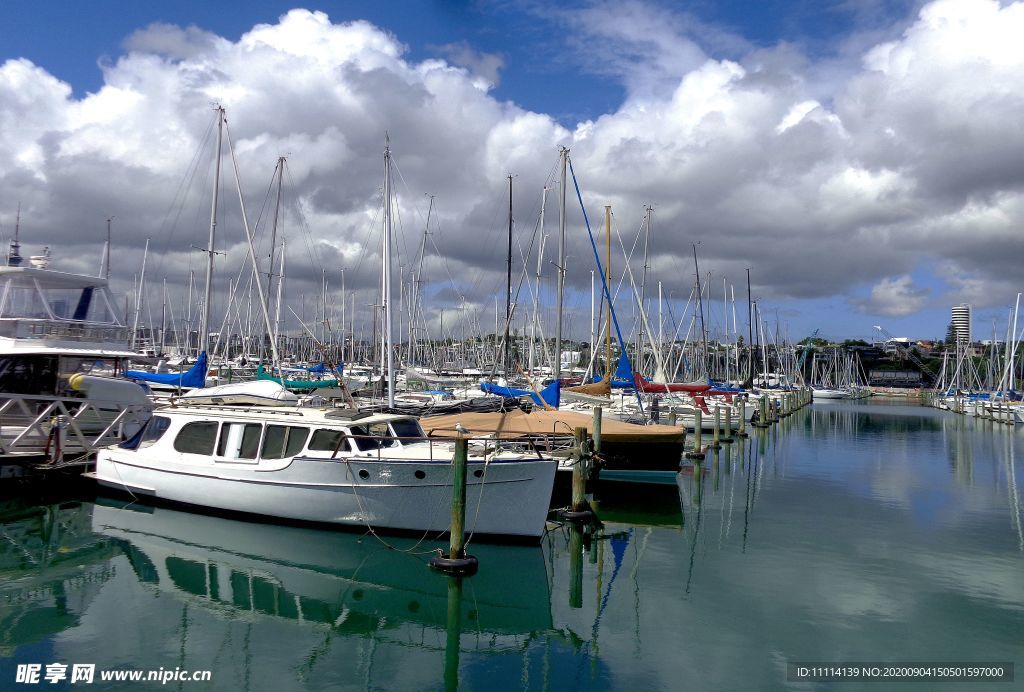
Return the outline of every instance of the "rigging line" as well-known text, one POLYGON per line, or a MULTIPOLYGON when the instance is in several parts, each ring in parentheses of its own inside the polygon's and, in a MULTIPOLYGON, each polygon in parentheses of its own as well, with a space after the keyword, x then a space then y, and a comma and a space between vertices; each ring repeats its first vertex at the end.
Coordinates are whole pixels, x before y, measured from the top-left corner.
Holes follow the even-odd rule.
MULTIPOLYGON (((184 209, 186 197, 191 189, 199 169, 201 153, 208 150, 216 118, 210 122, 205 134, 201 139, 185 172, 180 180, 158 229, 157 238, 166 238, 168 248, 176 230, 179 226, 179 221, 184 209), (173 222, 169 221, 172 211, 175 211, 173 222), (166 228, 170 229, 169 233, 164 232, 166 228)), ((159 253, 156 268, 157 273, 162 273, 164 258, 164 253, 159 253)), ((202 183, 205 183, 209 176, 209 171, 207 167, 202 183)), ((192 228, 197 224, 197 219, 193 218, 192 228)), ((199 211, 197 204, 196 216, 198 219, 199 211)), ((193 254, 189 252, 189 257, 193 254)))

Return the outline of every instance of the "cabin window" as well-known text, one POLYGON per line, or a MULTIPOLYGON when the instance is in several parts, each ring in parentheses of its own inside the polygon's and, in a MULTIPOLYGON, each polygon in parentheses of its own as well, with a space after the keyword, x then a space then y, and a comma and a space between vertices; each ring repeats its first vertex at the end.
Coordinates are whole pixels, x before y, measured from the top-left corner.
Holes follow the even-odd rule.
POLYGON ((111 374, 116 372, 118 366, 116 359, 106 359, 94 357, 73 357, 61 356, 59 366, 61 376, 68 376, 75 373, 92 374, 111 374))
POLYGON ((391 422, 391 426, 394 436, 400 439, 401 444, 408 444, 420 439, 424 438, 424 433, 418 422, 413 419, 399 419, 391 422))
POLYGON ((225 423, 222 427, 219 442, 217 448, 217 457, 233 460, 255 460, 258 452, 262 430, 262 425, 258 423, 238 423, 225 423))
POLYGON ((396 442, 389 428, 387 423, 375 423, 367 425, 352 426, 353 441, 359 451, 365 451, 394 446, 396 442))
POLYGON ((292 457, 299 453, 304 447, 310 432, 308 428, 292 426, 268 425, 266 431, 260 456, 264 459, 278 459, 292 457))
POLYGON ((191 422, 182 427, 175 439, 174 446, 176 451, 184 453, 212 455, 218 431, 218 422, 191 422))
POLYGON ((323 451, 333 453, 337 450, 339 452, 346 452, 350 450, 345 442, 346 435, 342 430, 324 429, 317 429, 313 434, 308 446, 309 451, 323 451))
POLYGON ((131 437, 118 445, 121 448, 134 450, 140 448, 150 446, 160 439, 169 427, 171 422, 169 418, 162 416, 154 416, 131 437))
POLYGON ((58 361, 56 356, 36 355, 25 355, 21 356, 8 356, 0 357, 0 392, 15 394, 42 396, 53 396, 56 392, 58 381, 58 361))
POLYGON ((143 430, 138 446, 140 448, 151 446, 162 437, 169 427, 171 422, 170 418, 162 416, 153 416, 143 430))

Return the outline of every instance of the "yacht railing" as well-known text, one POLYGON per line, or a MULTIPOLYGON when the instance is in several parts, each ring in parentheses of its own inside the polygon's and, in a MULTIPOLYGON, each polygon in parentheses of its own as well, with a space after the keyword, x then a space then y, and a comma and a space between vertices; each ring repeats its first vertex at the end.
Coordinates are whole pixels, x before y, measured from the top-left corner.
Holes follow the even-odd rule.
POLYGON ((80 398, 7 394, 0 401, 0 456, 16 455, 21 456, 50 454, 54 461, 57 454, 77 453, 89 455, 101 447, 121 442, 125 437, 125 424, 132 422, 144 422, 151 412, 151 404, 125 405, 119 402, 88 400, 80 398))
POLYGON ((19 339, 57 339, 69 341, 94 342, 123 342, 127 348, 129 328, 125 326, 67 322, 59 320, 14 318, 0 318, 0 337, 19 339))

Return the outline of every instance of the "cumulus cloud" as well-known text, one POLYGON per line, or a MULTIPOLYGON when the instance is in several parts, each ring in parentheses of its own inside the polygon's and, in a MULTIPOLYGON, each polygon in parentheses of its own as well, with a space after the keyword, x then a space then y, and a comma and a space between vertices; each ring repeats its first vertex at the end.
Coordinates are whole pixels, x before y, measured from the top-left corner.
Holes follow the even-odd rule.
POLYGON ((462 41, 433 47, 434 51, 455 65, 467 68, 470 72, 483 78, 489 87, 497 86, 500 82, 500 72, 505 64, 505 60, 501 55, 482 52, 475 49, 466 41, 462 41))
MULTIPOLYGON (((887 315, 911 314, 929 302, 908 276, 924 259, 941 268, 949 291, 1003 304, 1024 251, 1024 123, 1024 4, 977 0, 938 0, 923 7, 902 33, 860 51, 849 64, 822 66, 790 44, 753 49, 740 37, 635 0, 625 4, 590 3, 569 17, 577 50, 626 89, 617 109, 566 128, 546 113, 532 112, 494 95, 505 60, 462 42, 436 48, 437 58, 413 61, 400 37, 364 21, 336 23, 323 13, 296 9, 231 41, 198 28, 151 24, 125 40, 126 53, 104 66, 104 87, 77 99, 69 86, 25 59, 0 64, 0 189, 5 190, 0 229, 9 236, 15 200, 22 201, 24 242, 55 246, 55 267, 95 272, 107 218, 114 214, 119 263, 114 288, 129 292, 146 237, 155 239, 150 253, 173 286, 183 288, 202 260, 192 248, 206 243, 212 158, 212 103, 225 104, 242 186, 262 257, 268 256, 269 180, 278 156, 289 157, 280 228, 289 245, 287 292, 312 300, 325 268, 338 288, 341 268, 365 307, 379 279, 381 177, 385 134, 389 134, 397 172, 400 265, 409 279, 432 194, 430 256, 424 270, 425 300, 442 290, 486 307, 502 289, 507 174, 516 174, 515 217, 525 245, 539 215, 542 187, 555 188, 558 147, 568 146, 591 220, 609 203, 623 229, 653 203, 650 265, 664 269, 665 290, 687 296, 693 275, 686 267, 692 242, 701 241, 701 268, 740 284, 748 266, 761 299, 821 298, 873 287, 859 309, 887 315)), ((217 280, 242 276, 244 235, 230 166, 225 169, 217 280)), ((590 249, 569 188, 569 283, 579 292, 589 291, 590 249)), ((546 202, 548 233, 554 232, 556 189, 546 202)))
POLYGON ((872 287, 869 299, 857 302, 859 307, 865 313, 889 316, 903 316, 911 314, 925 306, 930 292, 926 289, 914 287, 911 275, 904 275, 899 277, 883 279, 872 287))

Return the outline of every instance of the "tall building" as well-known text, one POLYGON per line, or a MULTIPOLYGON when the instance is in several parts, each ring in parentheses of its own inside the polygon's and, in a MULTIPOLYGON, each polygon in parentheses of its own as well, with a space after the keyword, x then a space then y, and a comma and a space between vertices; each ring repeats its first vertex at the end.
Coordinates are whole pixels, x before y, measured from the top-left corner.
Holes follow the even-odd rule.
POLYGON ((957 343, 963 344, 967 344, 971 343, 971 304, 961 304, 952 307, 951 312, 951 319, 957 343))

